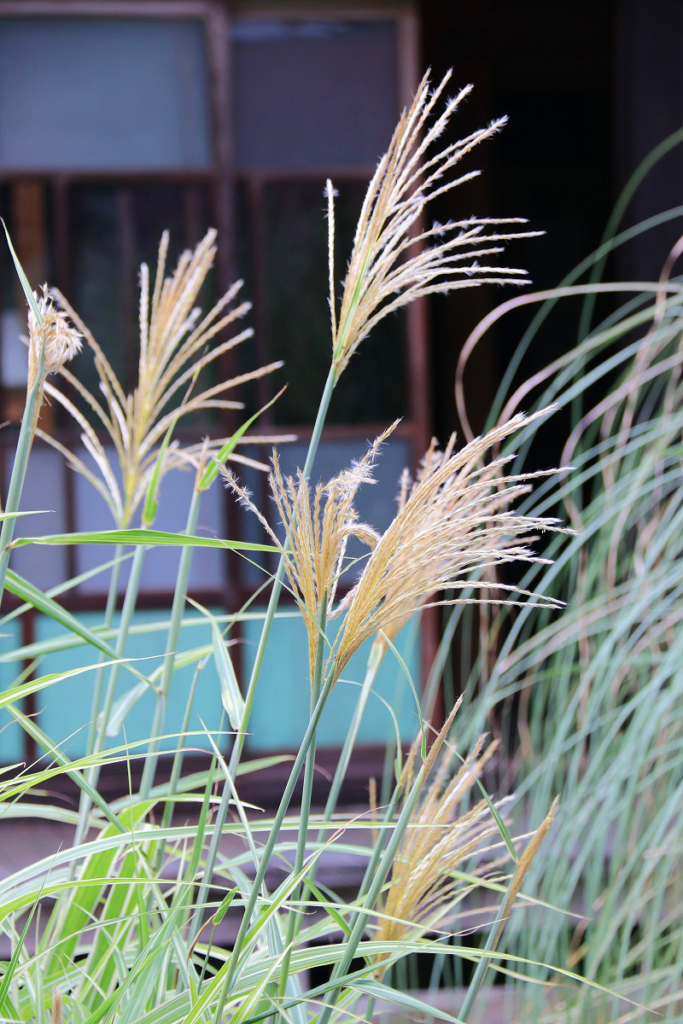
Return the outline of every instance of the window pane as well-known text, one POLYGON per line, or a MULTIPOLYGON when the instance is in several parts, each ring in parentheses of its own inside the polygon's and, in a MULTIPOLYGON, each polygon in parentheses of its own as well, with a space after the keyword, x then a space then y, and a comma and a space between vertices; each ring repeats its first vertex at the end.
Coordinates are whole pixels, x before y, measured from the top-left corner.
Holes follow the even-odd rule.
MULTIPOLYGON (((171 470, 162 480, 159 492, 159 504, 155 528, 171 532, 184 532, 194 481, 194 471, 171 470)), ((82 474, 75 474, 73 482, 76 525, 76 531, 110 530, 114 524, 111 512, 103 498, 82 474)), ((146 551, 144 557, 144 570, 140 586, 141 591, 157 593, 165 591, 171 594, 175 588, 181 549, 157 547, 146 551)), ((226 554, 219 550, 198 548, 193 552, 190 575, 190 589, 202 591, 220 589, 224 582, 226 554)), ((224 513, 225 493, 218 483, 204 494, 201 501, 197 533, 202 536, 221 537, 225 534, 224 513)), ((83 573, 106 563, 114 557, 115 549, 109 545, 78 545, 75 551, 77 572, 83 573)), ((105 594, 109 585, 109 570, 81 583, 81 593, 105 594)), ((130 573, 130 558, 121 565, 118 589, 125 593, 130 573)), ((96 465, 85 448, 78 446, 76 455, 97 475, 96 465)), ((106 452, 120 486, 120 476, 117 454, 113 447, 106 447, 106 452)), ((141 509, 137 510, 133 525, 139 525, 141 509)), ((53 550, 36 548, 39 552, 53 550)))
MULTIPOLYGON (((266 313, 256 328, 264 333, 272 358, 285 360, 284 376, 290 385, 273 409, 274 422, 284 425, 313 423, 331 360, 330 320, 328 303, 327 230, 322 179, 312 182, 270 182, 263 187, 260 212, 247 202, 246 190, 241 192, 241 221, 251 224, 248 230, 262 236, 263 254, 261 266, 253 267, 247 281, 253 284, 260 276, 263 280, 264 296, 256 295, 266 313), (257 231, 255 221, 262 217, 262 232, 257 231)), ((405 380, 405 323, 401 312, 388 316, 363 343, 363 359, 352 359, 337 385, 327 420, 332 423, 375 422, 391 420, 403 414, 407 406, 405 380)), ((335 261, 339 303, 342 279, 350 255, 355 227, 366 187, 362 182, 341 182, 336 203, 336 250, 335 261)))
MULTIPOLYGON (((15 524, 15 537, 37 536, 65 532, 67 527, 66 490, 66 472, 62 455, 45 445, 36 441, 31 452, 21 498, 20 510, 46 513, 33 516, 20 517, 15 524)), ((28 545, 13 551, 11 561, 11 567, 38 587, 46 589, 64 581, 67 576, 66 548, 53 546, 28 545)), ((5 451, 5 478, 9 479, 10 468, 14 457, 14 451, 12 446, 5 451)))
POLYGON ((0 22, 0 166, 27 169, 97 169, 202 168, 210 164, 209 122, 206 89, 206 63, 203 24, 199 20, 161 19, 10 18, 0 22))
POLYGON ((237 167, 241 170, 317 170, 333 167, 373 168, 391 136, 398 107, 395 27, 392 22, 358 21, 266 20, 237 18, 233 25, 234 107, 237 167))

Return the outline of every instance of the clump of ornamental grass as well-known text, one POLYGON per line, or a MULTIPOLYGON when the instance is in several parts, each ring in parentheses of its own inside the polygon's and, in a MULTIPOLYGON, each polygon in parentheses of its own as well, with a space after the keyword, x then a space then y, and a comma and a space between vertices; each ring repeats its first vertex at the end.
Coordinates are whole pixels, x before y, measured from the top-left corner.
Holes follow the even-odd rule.
MULTIPOLYGON (((229 474, 231 485, 261 520, 281 554, 249 685, 242 691, 219 628, 212 619, 212 651, 221 677, 221 696, 236 736, 227 765, 210 730, 205 730, 216 758, 206 772, 181 776, 197 680, 209 648, 188 652, 198 664, 189 697, 174 689, 194 535, 203 484, 194 488, 184 531, 162 668, 121 697, 119 722, 153 681, 155 702, 150 733, 145 741, 140 784, 125 801, 110 803, 97 786, 104 761, 129 764, 129 742, 101 757, 141 581, 143 554, 153 535, 123 538, 137 544, 114 645, 95 643, 101 657, 96 667, 86 759, 74 763, 14 703, 60 681, 59 673, 17 684, 3 705, 55 762, 49 773, 32 771, 0 787, 10 814, 17 798, 64 773, 83 787, 74 842, 27 883, 24 870, 3 881, 4 931, 16 949, 2 983, 12 1020, 45 1018, 51 992, 63 993, 67 1015, 121 1016, 134 1022, 151 1010, 169 1021, 279 1019, 327 1024, 332 1014, 353 1013, 363 988, 379 966, 366 931, 380 909, 397 930, 384 933, 390 960, 399 961, 416 937, 421 950, 439 954, 444 947, 426 934, 460 895, 452 872, 478 853, 502 823, 471 795, 491 751, 479 743, 452 780, 444 767, 429 781, 447 741, 457 705, 428 748, 423 730, 390 797, 379 842, 354 846, 368 866, 356 902, 338 905, 321 899, 312 882, 322 840, 308 859, 309 825, 318 726, 332 688, 349 659, 367 638, 386 645, 409 617, 429 604, 493 600, 514 605, 523 595, 550 609, 561 603, 519 588, 503 587, 492 579, 498 566, 511 561, 539 562, 532 545, 539 530, 559 530, 558 520, 521 514, 517 502, 537 474, 515 475, 494 448, 532 420, 521 415, 462 449, 430 447, 414 482, 404 474, 396 518, 381 536, 361 521, 354 503, 360 484, 372 483, 372 469, 387 430, 358 463, 316 488, 308 481, 335 382, 362 341, 383 317, 421 296, 489 283, 524 283, 524 271, 494 266, 506 240, 531 234, 517 229, 520 219, 471 218, 428 227, 422 219, 429 201, 477 174, 452 175, 460 160, 503 125, 503 119, 455 144, 436 146, 468 88, 435 113, 450 76, 433 89, 425 76, 370 184, 359 221, 339 311, 334 288, 334 195, 328 184, 332 350, 329 373, 303 471, 286 477, 274 455, 270 484, 284 539, 229 474), (280 587, 286 577, 307 624, 311 683, 309 720, 273 817, 260 823, 266 838, 260 843, 234 783, 250 767, 239 762, 280 587), (265 877, 275 858, 288 862, 292 841, 281 834, 300 772, 304 771, 294 865, 283 885, 270 896, 265 877), (187 702, 168 783, 154 777, 162 740, 167 736, 166 709, 177 695, 187 702), (23 947, 23 914, 48 899, 56 902, 34 953, 23 947), (344 600, 335 602, 342 574, 351 570, 346 546, 352 536, 366 548, 362 571, 344 600), (224 861, 220 851, 231 801, 247 842, 243 853, 224 861), (225 914, 241 916, 230 950, 219 947, 219 933, 201 928, 207 910, 216 926, 225 914), (325 993, 305 987, 310 953, 332 969, 325 993), (189 801, 198 809, 192 827, 176 827, 173 810, 189 801), (299 938, 299 907, 310 900, 316 905, 316 922, 299 938), (324 636, 328 609, 344 617, 333 644, 324 636), (324 940, 337 934, 344 920, 342 946, 326 959, 324 940), (156 802, 163 803, 160 830, 146 820, 156 802), (214 792, 222 771, 226 782, 214 815, 214 792), (216 891, 228 878, 233 889, 217 903, 216 891), (317 952, 296 947, 314 941, 317 952), (330 654, 323 670, 322 644, 330 654)), ((196 303, 216 251, 211 231, 193 252, 184 253, 173 275, 166 276, 168 234, 163 235, 154 283, 144 265, 140 277, 140 352, 138 385, 127 395, 97 341, 58 292, 59 315, 70 316, 94 358, 101 392, 93 396, 63 364, 58 369, 78 400, 50 384, 47 393, 75 419, 96 469, 48 438, 100 491, 119 526, 127 527, 158 472, 204 458, 209 476, 244 435, 245 423, 224 446, 167 446, 177 422, 191 412, 239 407, 227 393, 235 385, 274 370, 277 363, 213 386, 199 386, 200 372, 252 334, 237 325, 247 310, 236 283, 203 318, 196 303), (114 467, 101 436, 120 463, 114 467)), ((485 948, 494 950, 526 870, 551 820, 547 819, 520 859, 485 948)), ((52 610, 78 640, 98 641, 54 602, 52 610)), ((10 509, 17 510, 27 453, 22 452, 13 475, 10 509)), ((63 636, 32 645, 31 659, 63 648, 63 636)), ((111 628, 117 593, 117 569, 112 574, 104 625, 111 628)), ((488 961, 481 957, 468 998, 470 1007, 488 961)), ((401 996, 375 978, 375 989, 405 1008, 401 996)), ((40 607, 48 598, 28 589, 26 600, 40 607)), ((53 1017, 60 1018, 62 996, 55 996, 53 1017)), ((340 758, 342 779, 351 747, 340 758)))
MULTIPOLYGON (((508 798, 498 802, 497 809, 487 796, 481 781, 486 765, 499 747, 495 741, 486 747, 486 735, 480 736, 455 774, 450 777, 453 750, 447 745, 447 738, 463 700, 460 696, 436 737, 417 774, 416 769, 423 740, 419 735, 411 746, 398 782, 405 806, 396 827, 409 811, 391 866, 391 876, 384 898, 377 904, 379 921, 373 937, 377 942, 408 942, 438 928, 461 897, 486 881, 500 884, 505 876, 500 873, 508 855, 493 855, 502 845, 501 838, 516 861, 504 897, 486 939, 485 950, 494 953, 529 870, 553 822, 558 806, 557 797, 537 830, 532 833, 521 856, 516 854, 502 822, 500 810, 508 798), (475 785, 484 797, 472 805, 470 793, 475 785), (440 766, 433 771, 441 756, 440 766)), ((460 1019, 466 1020, 485 976, 488 960, 483 956, 478 962, 460 1012, 460 1019)), ((380 962, 375 975, 381 980, 387 965, 380 962)))
MULTIPOLYGON (((48 383, 46 393, 65 408, 81 429, 83 443, 98 468, 96 474, 77 455, 46 433, 39 434, 62 453, 72 467, 84 475, 103 497, 119 527, 127 527, 146 493, 156 468, 158 447, 169 430, 186 415, 214 409, 241 409, 243 403, 224 397, 234 387, 267 374, 282 366, 279 361, 216 384, 194 395, 193 391, 200 372, 232 349, 253 336, 252 328, 246 328, 215 345, 214 340, 223 331, 232 331, 252 306, 247 302, 236 303, 243 282, 235 282, 203 318, 196 300, 214 262, 216 233, 212 228, 192 251, 183 252, 172 275, 165 276, 170 234, 163 232, 152 292, 148 265, 141 265, 139 317, 140 349, 137 385, 132 393, 126 394, 102 348, 60 291, 52 292, 60 305, 78 327, 93 355, 103 398, 93 394, 63 364, 58 367, 61 375, 82 399, 114 446, 120 467, 121 483, 95 428, 64 392, 48 383), (180 402, 173 408, 172 401, 180 394, 180 402)), ((159 477, 173 468, 184 468, 207 458, 205 442, 182 447, 173 441, 166 450, 159 477)), ((265 468, 233 451, 232 459, 265 468)), ((210 450, 219 449, 226 439, 212 440, 210 450)))
POLYGON ((489 126, 434 152, 434 145, 446 131, 451 117, 473 88, 470 84, 448 100, 439 116, 433 116, 453 74, 450 70, 432 91, 429 72, 423 77, 411 106, 403 111, 389 146, 380 161, 367 190, 357 226, 338 316, 334 272, 334 188, 329 180, 327 186, 329 249, 329 278, 333 364, 339 376, 360 344, 384 317, 423 296, 487 284, 527 284, 526 270, 490 264, 490 258, 502 254, 505 241, 535 236, 543 232, 519 231, 516 226, 528 223, 524 218, 467 218, 424 226, 425 209, 433 199, 480 175, 476 169, 454 177, 452 172, 477 145, 496 134, 507 123, 505 116, 492 122, 489 126))

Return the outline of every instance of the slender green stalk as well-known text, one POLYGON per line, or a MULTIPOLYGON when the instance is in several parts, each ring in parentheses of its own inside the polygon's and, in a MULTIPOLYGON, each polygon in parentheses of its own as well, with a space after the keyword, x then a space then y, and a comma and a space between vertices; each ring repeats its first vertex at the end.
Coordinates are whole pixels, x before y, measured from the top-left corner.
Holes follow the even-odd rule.
POLYGON ((215 1020, 218 1024, 226 999, 236 975, 239 957, 249 928, 251 919, 272 855, 299 776, 317 729, 319 720, 335 680, 333 665, 323 686, 292 768, 268 837, 263 849, 261 859, 245 906, 241 923, 230 958, 218 1003, 215 1020))
MULTIPOLYGON (((104 673, 104 665, 99 666, 96 673, 91 704, 91 716, 86 745, 86 756, 92 756, 96 735, 98 710, 100 706, 102 685, 104 673)), ((103 624, 106 629, 111 626, 116 605, 121 563, 122 545, 116 546, 116 561, 112 569, 103 624)), ((80 789, 79 815, 72 845, 78 846, 83 842, 88 826, 88 815, 93 803, 87 789, 80 789)), ((58 935, 71 901, 71 893, 67 890, 62 896, 46 926, 46 936, 53 932, 58 935)), ((75 860, 69 867, 69 879, 73 880, 77 867, 75 860)), ((101 653, 98 661, 103 662, 107 659, 101 653)))
MULTIPOLYGON (((95 677, 91 707, 91 719, 88 731, 86 749, 87 757, 93 753, 97 732, 97 718, 100 706, 104 673, 104 668, 102 664, 97 670, 95 677)), ((116 561, 112 569, 103 624, 106 629, 111 627, 116 604, 123 548, 119 544, 115 550, 116 561)), ((82 791, 79 806, 79 819, 75 834, 74 845, 79 845, 82 841, 86 831, 87 814, 89 809, 87 795, 82 791)), ((103 662, 107 659, 101 653, 99 660, 103 662)))
POLYGON ((45 360, 44 343, 41 347, 40 361, 35 381, 29 393, 22 418, 4 512, 9 516, 3 520, 0 532, 0 606, 2 602, 6 576, 10 555, 9 545, 13 539, 16 519, 12 517, 19 509, 33 437, 33 426, 42 386, 45 360))
MULTIPOLYGON (((174 806, 174 797, 176 796, 178 783, 181 775, 185 752, 184 747, 186 737, 189 730, 191 716, 198 679, 206 663, 206 658, 197 665, 194 673, 180 729, 178 748, 174 755, 168 786, 167 798, 162 817, 162 828, 167 828, 171 822, 174 806)), ((163 843, 159 847, 163 850, 163 843)))
MULTIPOLYGON (((296 876, 301 872, 304 862, 310 812, 315 761, 316 743, 316 732, 314 730, 305 763, 303 786, 299 818, 299 825, 294 867, 293 871, 296 876)), ((324 648, 324 639, 327 617, 327 591, 322 596, 319 625, 320 630, 310 701, 310 716, 314 714, 315 707, 320 695, 322 676, 324 648)), ((281 967, 279 992, 281 997, 285 997, 292 945, 297 937, 300 925, 300 915, 290 909, 287 921, 287 928, 285 942, 285 952, 281 967)), ((297 887, 292 893, 291 900, 294 905, 298 899, 301 889, 297 887)))
MULTIPOLYGON (((173 675, 188 587, 189 574, 193 549, 185 546, 181 553, 177 576, 161 681, 152 723, 150 740, 140 785, 140 800, 148 800, 158 759, 159 738, 163 729, 171 681, 173 675)), ((186 534, 191 535, 195 534, 198 517, 201 493, 196 486, 193 490, 187 519, 186 534)))
MULTIPOLYGON (((489 963, 489 957, 485 955, 494 952, 503 926, 505 922, 505 916, 509 911, 507 897, 502 903, 493 924, 490 929, 483 950, 484 955, 481 956, 469 984, 464 1001, 459 1011, 459 1019, 465 1024, 472 1010, 477 995, 483 983, 489 963)), ((508 891, 508 896, 512 889, 512 881, 508 891)))
MULTIPOLYGON (((117 642, 115 650, 118 659, 122 659, 125 653, 130 628, 136 607, 146 548, 140 546, 135 549, 118 629, 117 642)), ((107 726, 113 705, 121 664, 117 663, 111 666, 103 707, 99 716, 99 723, 92 753, 99 754, 102 750, 105 742, 107 726)), ((96 787, 99 776, 99 765, 94 765, 89 775, 88 782, 92 787, 96 787)))
MULTIPOLYGON (((385 841, 397 807, 401 792, 400 786, 396 785, 390 800, 386 807, 382 822, 383 827, 379 833, 358 891, 357 902, 359 906, 366 895, 376 872, 381 857, 385 847, 385 841)), ((355 924, 360 912, 356 911, 352 919, 352 924, 355 924)))
MULTIPOLYGON (((323 817, 326 823, 330 822, 335 812, 339 796, 348 768, 364 713, 384 652, 384 647, 376 640, 372 647, 368 661, 364 680, 351 724, 345 738, 341 753, 337 764, 323 813, 323 817)), ((318 861, 311 865, 310 874, 311 881, 315 879, 318 861)), ((325 828, 318 832, 317 843, 323 842, 326 834, 325 828)))
MULTIPOLYGON (((281 556, 276 572, 254 662, 246 693, 241 726, 235 738, 228 766, 231 777, 235 778, 243 749, 269 635, 277 608, 285 572, 283 555, 281 556)), ((201 884, 197 896, 197 905, 202 906, 206 900, 214 869, 219 846, 221 832, 227 816, 230 800, 229 787, 224 787, 216 817, 216 826, 209 845, 201 884)), ((337 378, 337 368, 333 363, 330 368, 311 436, 303 473, 306 477, 310 476, 337 378)), ((194 925, 197 930, 200 926, 199 914, 194 925)))
MULTIPOLYGON (((324 810, 324 817, 326 821, 331 820, 336 808, 341 789, 355 745, 365 709, 381 663, 384 655, 384 648, 378 640, 373 642, 368 660, 365 676, 351 724, 347 732, 328 796, 324 810)), ((318 837, 318 841, 322 840, 322 831, 318 837)))

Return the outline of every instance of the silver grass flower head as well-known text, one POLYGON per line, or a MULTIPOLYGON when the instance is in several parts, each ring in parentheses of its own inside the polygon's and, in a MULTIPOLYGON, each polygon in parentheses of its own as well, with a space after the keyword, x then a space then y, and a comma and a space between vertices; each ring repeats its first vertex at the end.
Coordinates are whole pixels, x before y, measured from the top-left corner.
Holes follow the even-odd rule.
POLYGON ((338 673, 358 649, 370 637, 392 638, 412 615, 431 603, 443 604, 474 603, 516 604, 524 597, 534 597, 542 607, 561 607, 560 602, 485 578, 502 564, 515 561, 544 562, 531 548, 537 532, 548 530, 566 532, 557 519, 523 515, 510 508, 517 499, 529 491, 531 480, 560 471, 552 470, 520 475, 506 475, 505 466, 515 457, 511 454, 483 464, 483 457, 507 437, 551 410, 545 409, 531 417, 521 414, 456 451, 453 437, 442 453, 430 446, 414 484, 404 475, 397 515, 375 545, 356 584, 336 609, 346 612, 336 652, 338 673), (446 591, 461 591, 467 589, 479 592, 503 591, 502 597, 439 597, 446 591))
MULTIPOLYGON (((169 233, 162 235, 153 287, 147 265, 141 265, 139 316, 140 349, 137 384, 132 393, 126 393, 103 350, 60 291, 53 292, 60 305, 80 329, 94 358, 100 384, 100 396, 92 393, 62 365, 60 374, 75 390, 115 449, 117 465, 116 469, 97 431, 79 408, 60 389, 47 384, 48 393, 64 407, 82 430, 82 442, 97 467, 94 471, 72 451, 47 438, 102 495, 119 526, 127 526, 146 493, 156 465, 158 449, 169 428, 188 414, 210 409, 242 409, 242 403, 226 396, 238 385, 278 369, 283 363, 275 362, 194 393, 199 372, 254 334, 250 328, 232 333, 251 305, 237 300, 242 282, 235 282, 204 317, 197 302, 204 281, 216 260, 216 232, 212 228, 193 250, 183 252, 172 275, 166 275, 169 233), (229 332, 226 340, 217 341, 220 333, 229 332), (173 408, 172 401, 179 395, 180 399, 173 408)), ((161 475, 173 468, 196 467, 224 443, 225 439, 184 447, 172 442, 164 456, 161 475)), ((233 452, 231 458, 266 469, 261 462, 245 459, 233 452)))
MULTIPOLYGON (((377 941, 399 941, 437 927, 457 899, 476 883, 456 877, 455 872, 478 855, 479 860, 468 872, 471 877, 490 878, 500 864, 491 857, 489 840, 500 833, 488 803, 483 799, 472 804, 470 792, 482 775, 485 765, 496 749, 495 743, 484 749, 485 739, 482 735, 456 773, 450 774, 450 756, 443 757, 437 770, 425 786, 413 812, 393 864, 391 879, 373 938, 377 941)), ((403 780, 407 789, 412 780, 408 778, 403 780)))
POLYGON ((432 91, 429 72, 423 77, 411 106, 403 111, 386 154, 382 157, 367 190, 356 231, 339 310, 335 293, 334 268, 334 190, 331 182, 327 182, 329 283, 333 359, 340 375, 360 343, 385 316, 421 297, 486 284, 527 284, 525 270, 497 265, 496 258, 508 240, 542 234, 517 229, 527 221, 522 218, 465 218, 425 227, 424 214, 430 201, 480 174, 477 170, 456 174, 457 165, 478 145, 496 133, 507 122, 504 117, 462 139, 439 148, 435 145, 446 129, 450 118, 473 87, 466 86, 437 113, 437 108, 453 72, 449 72, 432 91))
POLYGON ((56 372, 80 352, 82 345, 82 334, 73 327, 64 313, 55 307, 49 295, 47 284, 44 284, 41 295, 34 294, 42 320, 41 324, 30 306, 28 314, 28 340, 29 358, 28 391, 32 389, 39 371, 41 353, 44 345, 44 375, 56 372))
POLYGON ((320 483, 312 490, 301 469, 293 476, 283 476, 277 452, 273 453, 271 473, 269 479, 271 492, 285 536, 284 543, 251 500, 249 493, 235 479, 231 472, 226 474, 228 484, 245 506, 256 515, 281 553, 289 585, 303 615, 308 637, 310 678, 312 683, 318 645, 324 641, 320 635, 320 621, 323 598, 331 611, 349 537, 355 537, 371 548, 379 537, 370 526, 360 521, 354 502, 360 485, 374 483, 372 468, 381 446, 394 428, 394 423, 368 449, 364 457, 324 484, 320 483))

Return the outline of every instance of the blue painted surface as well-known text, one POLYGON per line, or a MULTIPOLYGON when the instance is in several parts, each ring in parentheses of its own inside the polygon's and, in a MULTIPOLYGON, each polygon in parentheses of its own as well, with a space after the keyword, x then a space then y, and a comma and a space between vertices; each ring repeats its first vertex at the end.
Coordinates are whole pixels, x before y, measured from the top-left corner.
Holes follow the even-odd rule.
MULTIPOLYGON (((309 702, 308 649, 302 618, 289 615, 275 619, 249 727, 248 750, 260 753, 297 747, 306 728, 309 702)), ((37 693, 39 727, 73 759, 85 753, 98 651, 83 644, 71 645, 43 657, 38 671, 43 675, 92 666, 86 671, 53 684, 37 693)), ((402 740, 412 740, 418 724, 414 698, 403 671, 391 651, 386 653, 359 732, 359 744, 382 744, 397 734, 393 717, 381 698, 391 706, 402 740)), ((369 650, 369 643, 354 656, 334 689, 320 723, 319 745, 339 746, 343 741, 355 708, 369 650)), ((215 736, 221 728, 225 729, 218 676, 212 656, 200 676, 196 690, 190 730, 203 730, 202 722, 215 736)), ((137 667, 149 675, 161 665, 167 632, 163 627, 131 635, 126 656, 140 660, 137 667)), ((154 709, 154 696, 147 692, 129 712, 120 732, 107 738, 109 748, 147 739, 154 709)), ((176 669, 172 683, 164 733, 179 732, 195 665, 176 669)), ((261 627, 260 619, 243 623, 239 657, 233 656, 243 684, 250 674, 261 627)), ((405 660, 415 685, 419 686, 419 632, 414 622, 405 627, 395 644, 405 660)), ((210 626, 194 614, 182 629, 178 650, 182 652, 211 642, 210 626)), ((3 729, 9 715, 0 717, 0 760, 5 763, 21 759, 21 735, 16 724, 3 729)), ((46 617, 36 617, 36 641, 65 637, 62 629, 46 617)), ((134 627, 158 625, 168 617, 168 610, 146 610, 135 613, 134 627)), ((122 669, 119 674, 117 699, 137 684, 132 675, 122 669)), ((18 674, 16 665, 0 665, 0 684, 6 688, 18 674)), ((78 617, 90 630, 101 624, 101 612, 85 612, 78 617)), ((188 740, 187 746, 209 751, 208 740, 201 735, 188 740)), ((173 751, 176 741, 170 735, 161 748, 173 751)), ((7 642, 18 644, 18 631, 13 623, 14 635, 7 642)), ((328 633, 333 636, 339 626, 334 620, 328 633)), ((224 750, 228 744, 225 737, 217 740, 224 750)))
MULTIPOLYGON (((298 748, 308 721, 310 687, 306 633, 302 618, 277 618, 273 625, 270 644, 265 656, 249 728, 248 749, 253 752, 298 748)), ((340 746, 345 738, 359 694, 358 684, 362 683, 370 645, 366 644, 353 657, 334 689, 322 717, 318 733, 319 746, 340 746)), ((402 739, 412 740, 418 725, 414 698, 404 674, 392 652, 387 652, 380 668, 373 692, 390 704, 397 719, 402 739)), ((395 728, 389 711, 376 696, 370 696, 359 734, 358 744, 382 744, 395 734, 395 728)), ((398 637, 395 645, 405 660, 415 686, 419 689, 419 631, 416 623, 409 623, 398 637)), ((260 622, 245 623, 243 630, 245 641, 242 655, 245 679, 251 671, 260 632, 260 622)), ((330 637, 336 633, 339 620, 333 620, 328 631, 330 637)))
MULTIPOLYGON (((21 728, 9 712, 0 710, 0 764, 13 764, 23 760, 23 736, 21 728)), ((3 654, 17 648, 20 643, 20 625, 17 620, 13 620, 7 624, 0 627, 0 650, 3 654)), ((0 665, 0 690, 5 692, 11 688, 23 667, 21 664, 8 663, 0 665)), ((23 709, 20 703, 18 708, 23 709)))
MULTIPOLYGON (((59 682, 39 694, 39 726, 73 758, 85 753, 95 673, 94 669, 59 682)), ((222 709, 218 678, 214 662, 211 656, 198 681, 189 730, 202 730, 202 722, 215 734, 221 727, 222 709)), ((149 735, 155 701, 153 694, 148 691, 130 711, 119 734, 108 738, 107 745, 114 746, 146 739, 149 735)), ((150 674, 161 665, 166 642, 166 629, 162 628, 148 633, 131 635, 126 653, 127 657, 152 659, 136 663, 138 670, 150 674)), ((172 681, 164 731, 168 735, 180 730, 195 666, 176 669, 172 681)), ((97 663, 98 653, 94 648, 80 645, 44 656, 40 668, 41 674, 60 672, 97 663)), ((178 648, 179 653, 211 642, 211 629, 206 621, 194 614, 190 617, 197 625, 183 625, 178 648)), ((134 619, 135 627, 168 621, 170 610, 138 610, 134 619)), ((40 617, 36 624, 36 640, 45 640, 63 635, 63 630, 50 619, 40 617)), ((121 668, 117 688, 117 699, 137 684, 129 671, 121 668)), ((91 630, 102 622, 102 613, 80 613, 80 621, 91 630)), ((185 745, 211 750, 206 737, 196 736, 185 745)), ((162 749, 174 750, 177 742, 170 737, 162 743, 162 749)), ((211 608, 212 614, 220 614, 220 610, 211 608)))

